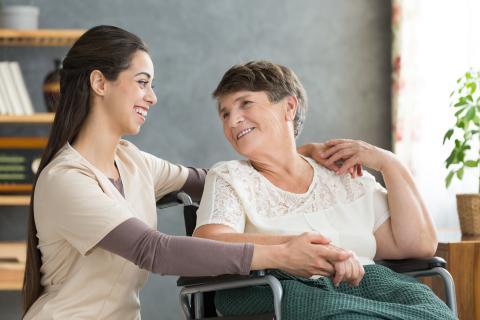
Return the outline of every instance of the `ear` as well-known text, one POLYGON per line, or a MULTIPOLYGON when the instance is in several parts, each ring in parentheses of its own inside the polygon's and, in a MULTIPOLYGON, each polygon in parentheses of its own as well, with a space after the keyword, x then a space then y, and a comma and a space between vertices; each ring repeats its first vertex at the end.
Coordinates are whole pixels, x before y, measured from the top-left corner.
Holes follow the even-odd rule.
POLYGON ((102 72, 98 70, 93 70, 90 74, 90 85, 92 89, 96 94, 100 96, 104 96, 105 95, 105 91, 106 79, 102 72))
POLYGON ((293 121, 295 118, 296 113, 298 104, 298 100, 296 96, 287 96, 285 99, 286 105, 286 120, 291 121, 293 121))

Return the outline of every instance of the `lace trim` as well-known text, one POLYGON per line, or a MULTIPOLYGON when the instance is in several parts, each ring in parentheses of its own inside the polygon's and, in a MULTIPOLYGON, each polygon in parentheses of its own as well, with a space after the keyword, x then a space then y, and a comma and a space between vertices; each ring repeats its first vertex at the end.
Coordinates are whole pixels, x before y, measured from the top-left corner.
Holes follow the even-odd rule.
POLYGON ((340 176, 316 164, 312 159, 307 159, 312 165, 314 169, 314 175, 311 188, 304 194, 297 194, 285 191, 276 187, 260 174, 246 161, 231 161, 223 164, 213 169, 217 175, 214 194, 214 205, 212 219, 217 223, 225 224, 236 228, 244 223, 245 213, 241 201, 245 201, 259 216, 267 218, 281 217, 287 215, 318 211, 330 208, 338 204, 345 204, 353 202, 365 195, 367 187, 364 182, 365 178, 352 179, 349 175, 340 176), (235 181, 235 187, 226 181, 235 181))

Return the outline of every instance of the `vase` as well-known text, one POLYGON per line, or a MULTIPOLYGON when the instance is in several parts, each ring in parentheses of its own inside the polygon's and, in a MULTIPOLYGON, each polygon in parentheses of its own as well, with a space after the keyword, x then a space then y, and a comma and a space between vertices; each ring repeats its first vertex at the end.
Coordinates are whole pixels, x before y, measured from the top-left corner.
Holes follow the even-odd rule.
POLYGON ((38 24, 39 8, 35 6, 29 5, 7 5, 0 8, 0 28, 15 29, 25 29, 29 30, 38 28, 38 24))
POLYGON ((45 78, 43 84, 43 91, 46 107, 49 112, 55 112, 57 108, 59 102, 60 94, 60 81, 61 59, 55 59, 54 61, 55 69, 48 73, 45 78))
POLYGON ((476 236, 480 235, 480 194, 456 194, 457 203, 457 207, 462 235, 467 236, 476 236))

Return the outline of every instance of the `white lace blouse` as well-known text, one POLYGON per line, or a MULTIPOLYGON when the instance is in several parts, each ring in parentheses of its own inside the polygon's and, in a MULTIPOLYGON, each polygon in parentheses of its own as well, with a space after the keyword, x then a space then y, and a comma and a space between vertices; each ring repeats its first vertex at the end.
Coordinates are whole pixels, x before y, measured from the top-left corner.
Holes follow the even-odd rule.
POLYGON ((314 176, 311 184, 306 193, 298 194, 285 191, 277 187, 253 168, 248 160, 221 162, 216 164, 208 173, 200 206, 197 212, 197 228, 206 224, 222 224, 230 227, 240 233, 287 234, 299 234, 307 231, 320 233, 331 239, 334 245, 355 252, 362 264, 372 264, 377 249, 373 232, 389 218, 387 199, 387 191, 377 182, 371 174, 364 172, 363 176, 353 179, 348 174, 341 176, 317 164, 314 160, 306 158, 314 169, 314 176))

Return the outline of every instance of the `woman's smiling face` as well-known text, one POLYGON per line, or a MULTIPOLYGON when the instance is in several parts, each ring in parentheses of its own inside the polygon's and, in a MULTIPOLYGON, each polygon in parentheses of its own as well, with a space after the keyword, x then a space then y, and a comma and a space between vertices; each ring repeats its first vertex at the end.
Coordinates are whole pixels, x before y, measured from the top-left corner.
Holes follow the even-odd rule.
POLYGON ((115 81, 107 81, 107 88, 105 97, 105 105, 108 110, 111 119, 113 120, 112 127, 116 129, 120 135, 128 135, 137 134, 140 130, 141 125, 145 122, 149 109, 152 106, 158 101, 153 90, 152 83, 154 75, 154 70, 153 63, 150 57, 146 52, 139 50, 132 57, 129 68, 121 72, 115 81))
POLYGON ((286 104, 288 97, 283 99, 276 103, 270 101, 265 91, 252 92, 254 91, 238 91, 218 98, 219 110, 219 115, 223 125, 224 134, 226 138, 237 152, 249 158, 253 158, 261 152, 266 152, 277 140, 282 139, 291 134, 288 127, 288 121, 286 104))

